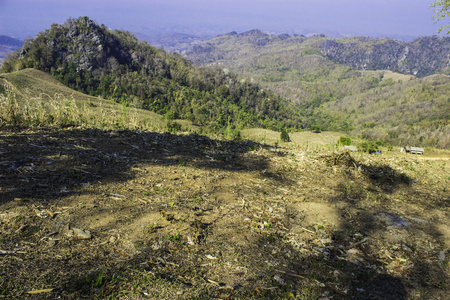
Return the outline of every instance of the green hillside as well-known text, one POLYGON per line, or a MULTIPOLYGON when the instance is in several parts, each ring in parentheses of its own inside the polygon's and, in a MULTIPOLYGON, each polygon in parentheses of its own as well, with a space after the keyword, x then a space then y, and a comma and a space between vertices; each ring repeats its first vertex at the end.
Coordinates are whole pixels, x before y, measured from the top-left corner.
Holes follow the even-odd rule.
POLYGON ((446 50, 450 45, 449 38, 424 37, 408 43, 385 39, 353 38, 331 39, 321 35, 308 38, 301 36, 269 35, 257 30, 253 30, 242 34, 232 33, 217 37, 184 53, 185 57, 208 66, 218 66, 249 77, 300 107, 303 128, 318 126, 323 130, 344 131, 365 138, 380 140, 385 143, 401 145, 405 143, 413 143, 417 145, 448 148, 448 121, 450 113, 448 103, 448 79, 445 75, 421 77, 417 76, 441 72, 448 73, 446 50), (401 51, 408 53, 399 58, 401 51), (405 74, 396 73, 391 70, 404 72, 405 74))
POLYGON ((328 103, 323 107, 324 112, 328 113, 335 118, 347 118, 348 122, 355 127, 354 132, 359 132, 363 138, 386 141, 393 144, 405 145, 410 144, 425 146, 437 146, 441 148, 450 149, 450 75, 432 75, 424 78, 411 80, 407 82, 381 88, 374 88, 366 92, 346 97, 341 100, 328 103))
POLYGON ((150 110, 172 119, 185 119, 201 126, 204 130, 218 132, 229 128, 262 127, 276 129, 284 127, 298 128, 301 124, 296 112, 289 102, 251 82, 241 79, 229 72, 225 72, 218 68, 198 68, 193 66, 191 62, 174 53, 169 53, 152 47, 146 43, 138 41, 132 34, 116 30, 112 31, 86 17, 70 19, 63 25, 53 24, 50 28, 33 39, 26 42, 24 46, 2 64, 2 72, 8 73, 28 68, 34 68, 48 73, 69 87, 83 93, 104 98, 128 106, 150 110))

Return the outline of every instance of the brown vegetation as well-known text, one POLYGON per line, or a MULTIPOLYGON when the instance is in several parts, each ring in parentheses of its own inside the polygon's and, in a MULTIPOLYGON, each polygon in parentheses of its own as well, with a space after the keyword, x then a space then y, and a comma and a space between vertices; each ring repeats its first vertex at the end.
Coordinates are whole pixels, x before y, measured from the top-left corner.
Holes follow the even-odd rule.
POLYGON ((230 142, 197 135, 175 135, 127 130, 111 131, 72 128, 62 129, 41 128, 33 130, 3 130, 0 134, 1 176, 0 251, 0 295, 9 298, 33 298, 52 299, 60 297, 65 299, 123 297, 149 297, 179 299, 204 298, 284 298, 317 299, 322 297, 373 299, 447 298, 449 276, 448 253, 450 239, 448 183, 449 166, 443 161, 424 161, 408 155, 378 156, 340 153, 287 143, 295 148, 276 149, 252 142, 230 142), (88 234, 80 236, 79 229, 88 234))

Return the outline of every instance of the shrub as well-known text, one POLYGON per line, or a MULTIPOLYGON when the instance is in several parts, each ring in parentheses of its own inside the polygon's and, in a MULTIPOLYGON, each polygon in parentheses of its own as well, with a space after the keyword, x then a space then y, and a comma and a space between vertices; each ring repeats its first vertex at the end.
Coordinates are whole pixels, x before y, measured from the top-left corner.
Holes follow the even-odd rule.
POLYGON ((286 142, 290 142, 290 138, 288 132, 287 133, 286 129, 283 129, 280 136, 281 141, 286 142))
POLYGON ((359 144, 358 145, 358 150, 363 152, 370 153, 375 153, 378 149, 378 145, 374 142, 369 142, 365 141, 367 142, 363 142, 359 144))
POLYGON ((176 122, 168 121, 167 124, 167 130, 171 133, 173 133, 181 131, 182 127, 182 125, 180 123, 176 122))
POLYGON ((337 143, 339 145, 346 146, 350 146, 352 142, 350 138, 348 137, 340 137, 337 143))
POLYGON ((242 139, 241 132, 240 130, 236 129, 234 131, 233 129, 232 138, 232 139, 236 141, 240 141, 242 139))

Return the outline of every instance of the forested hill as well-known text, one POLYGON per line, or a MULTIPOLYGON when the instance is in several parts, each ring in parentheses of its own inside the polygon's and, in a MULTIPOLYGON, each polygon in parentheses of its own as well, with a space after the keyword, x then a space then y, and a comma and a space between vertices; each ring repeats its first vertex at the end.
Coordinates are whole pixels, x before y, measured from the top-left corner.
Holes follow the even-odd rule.
POLYGON ((239 34, 234 32, 214 38, 203 44, 183 53, 187 58, 211 67, 219 66, 251 78, 283 97, 300 106, 302 125, 307 128, 318 126, 323 130, 340 131, 391 144, 403 145, 408 142, 417 145, 446 148, 450 147, 448 142, 449 130, 448 122, 450 111, 448 99, 450 84, 448 61, 450 38, 424 37, 408 43, 387 39, 351 38, 333 39, 320 35, 311 37, 282 35, 269 35, 257 30, 253 30, 239 34), (440 71, 443 74, 423 76, 440 71))
POLYGON ((277 129, 284 127, 295 128, 301 126, 291 103, 247 80, 239 78, 235 75, 217 68, 198 68, 178 54, 170 53, 155 48, 144 42, 138 41, 135 36, 127 32, 108 29, 105 25, 99 25, 85 16, 77 19, 70 19, 62 25, 54 24, 49 29, 32 39, 25 41, 24 46, 8 58, 2 65, 2 72, 11 72, 27 68, 35 68, 49 73, 69 87, 84 93, 105 98, 128 105, 151 110, 171 118, 189 119, 209 130, 219 131, 226 127, 263 127, 277 129))
POLYGON ((450 37, 427 36, 416 39, 411 42, 404 42, 388 39, 353 38, 338 40, 327 40, 317 45, 317 49, 321 54, 338 63, 343 63, 359 69, 378 70, 389 70, 400 73, 422 77, 438 73, 442 73, 449 74, 449 69, 450 37))
POLYGON ((450 74, 449 62, 450 44, 450 37, 427 36, 418 38, 410 42, 406 42, 385 38, 377 39, 365 37, 337 38, 329 38, 323 35, 318 35, 308 38, 296 35, 290 36, 286 34, 276 35, 270 35, 257 30, 253 30, 238 34, 234 32, 217 37, 184 53, 190 59, 205 64, 222 59, 232 59, 243 54, 252 55, 277 48, 281 51, 300 51, 304 56, 316 54, 328 59, 335 63, 342 64, 361 70, 385 70, 422 77, 437 73, 450 74))

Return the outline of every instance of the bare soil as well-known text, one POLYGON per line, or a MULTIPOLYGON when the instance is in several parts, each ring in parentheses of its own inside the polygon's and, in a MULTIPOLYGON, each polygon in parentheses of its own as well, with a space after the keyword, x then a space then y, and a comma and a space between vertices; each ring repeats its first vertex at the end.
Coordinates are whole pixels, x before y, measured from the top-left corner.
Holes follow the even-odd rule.
POLYGON ((268 299, 449 299, 450 197, 448 190, 450 175, 448 163, 443 160, 428 161, 402 155, 370 155, 322 150, 285 142, 280 149, 249 141, 223 141, 193 134, 175 135, 151 132, 43 128, 36 130, 0 130, 0 299, 77 299, 81 298, 158 299, 268 299))

